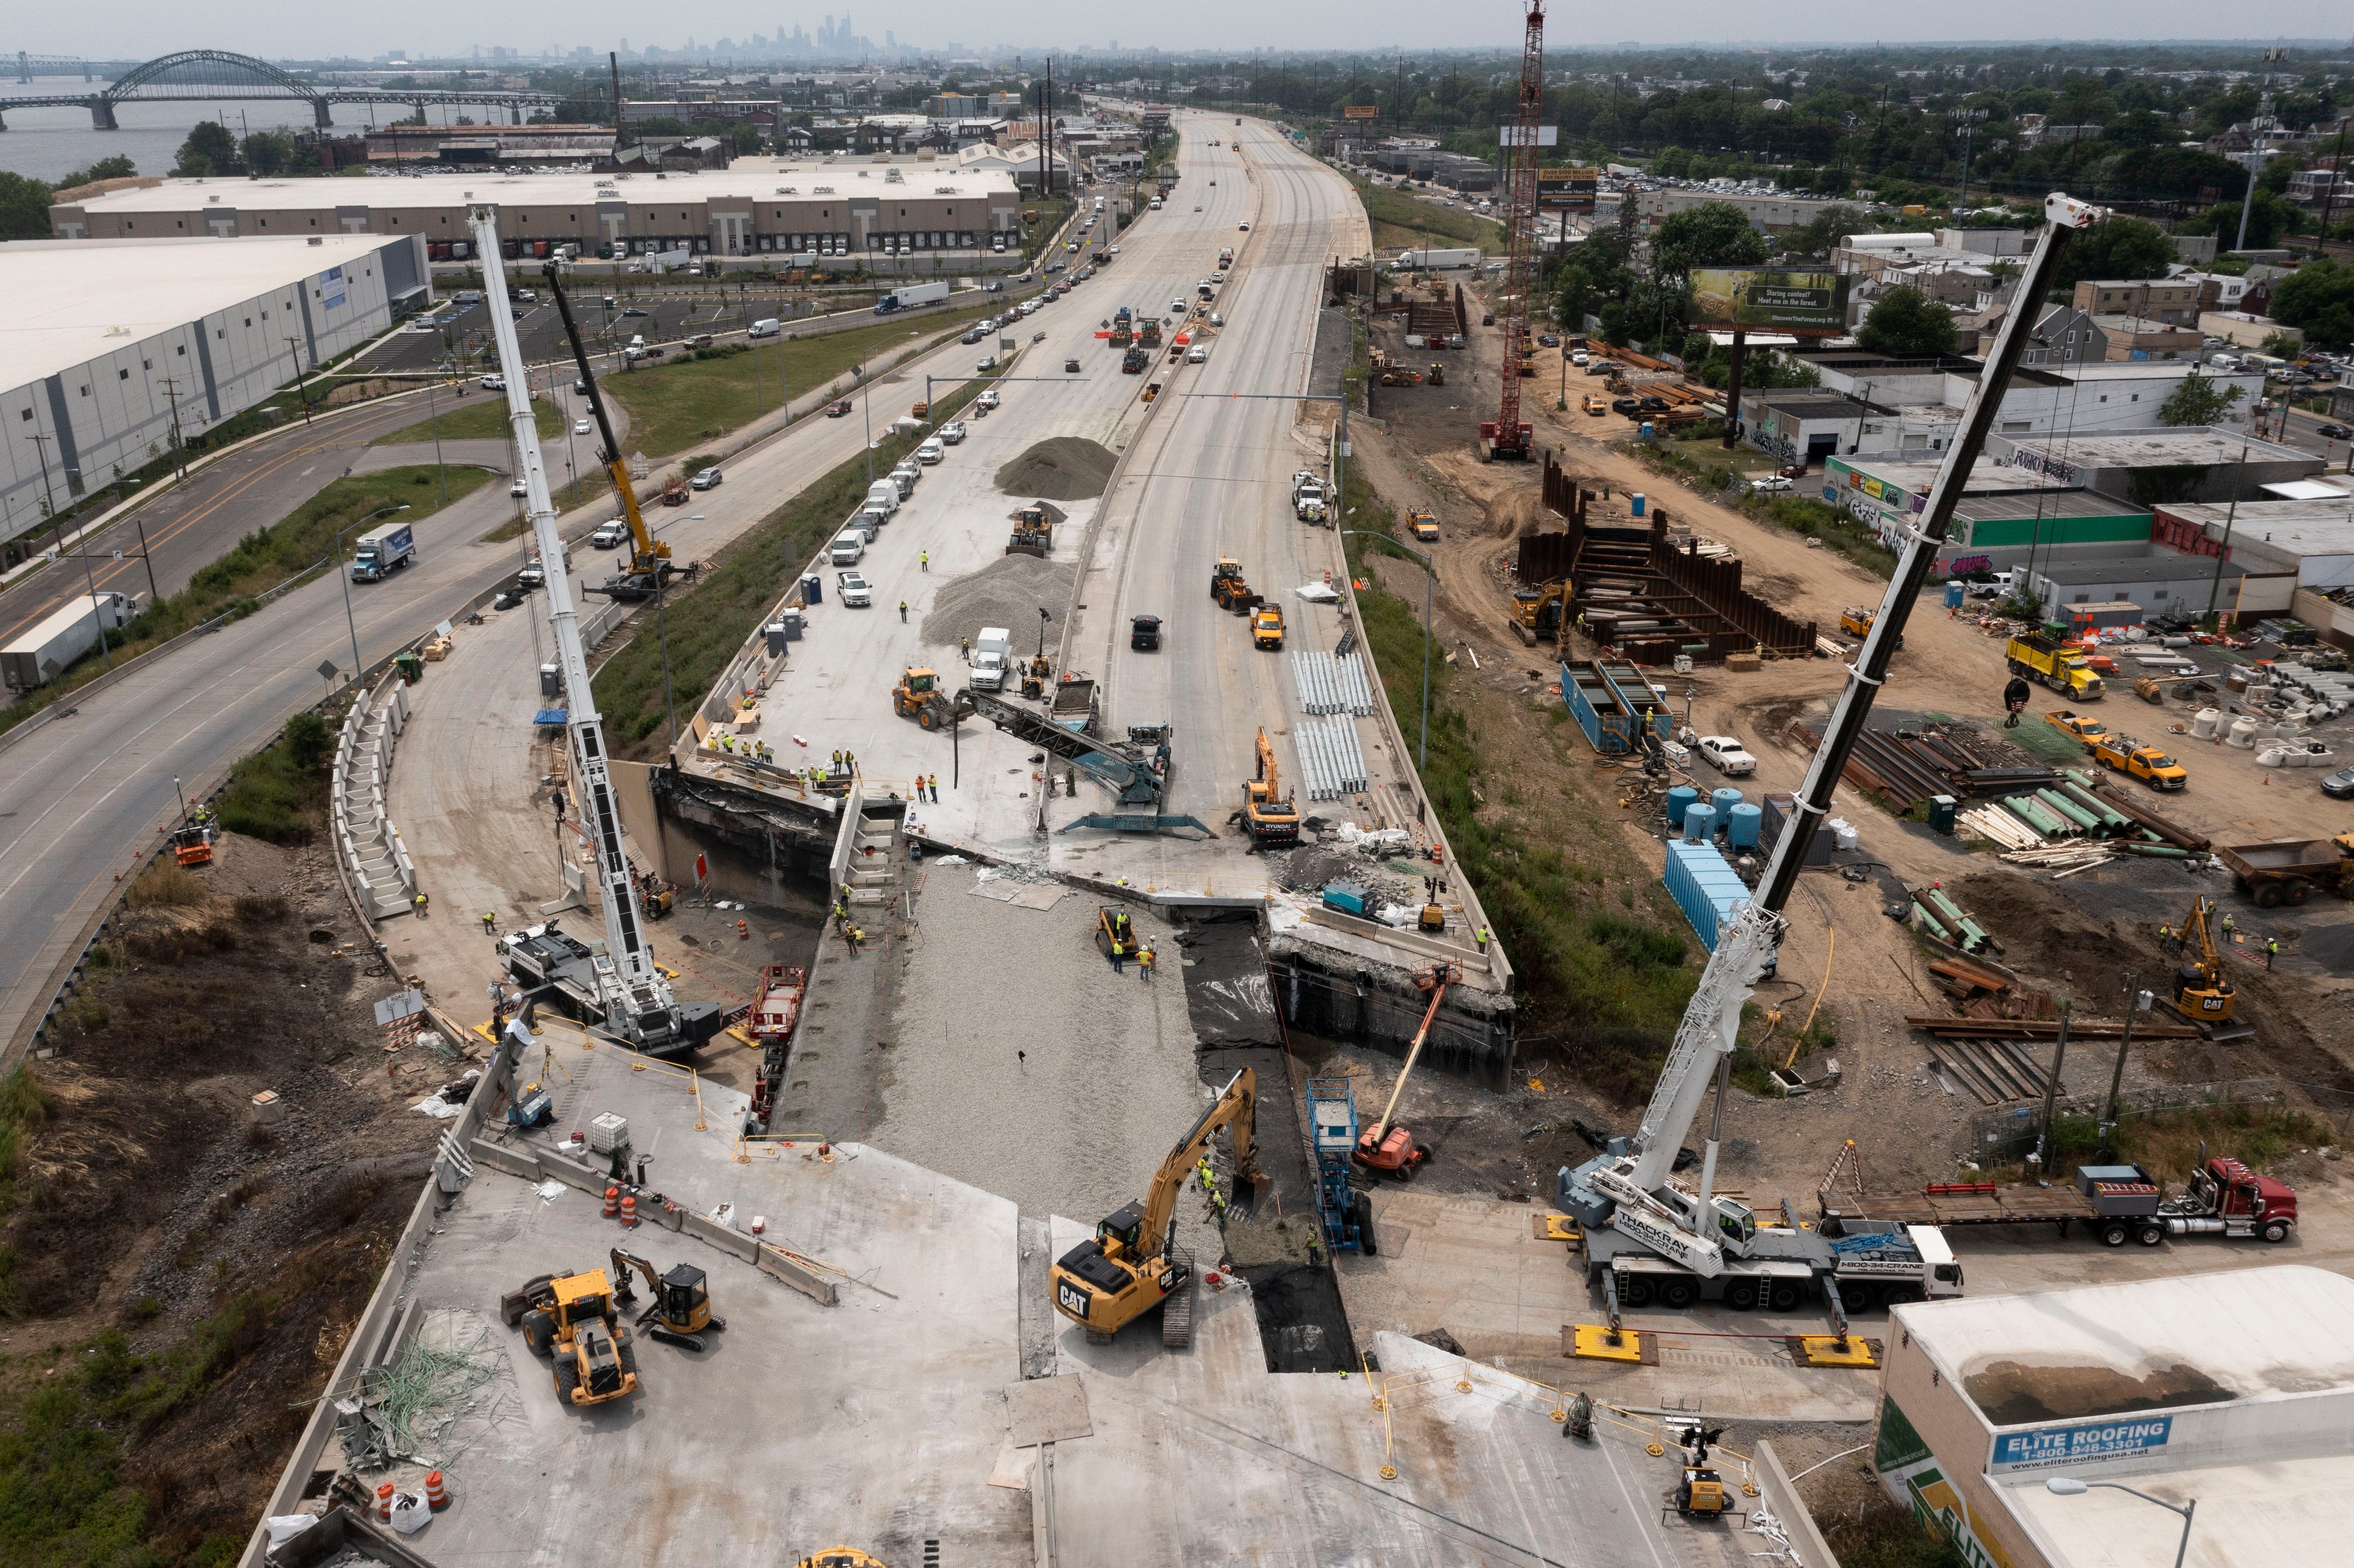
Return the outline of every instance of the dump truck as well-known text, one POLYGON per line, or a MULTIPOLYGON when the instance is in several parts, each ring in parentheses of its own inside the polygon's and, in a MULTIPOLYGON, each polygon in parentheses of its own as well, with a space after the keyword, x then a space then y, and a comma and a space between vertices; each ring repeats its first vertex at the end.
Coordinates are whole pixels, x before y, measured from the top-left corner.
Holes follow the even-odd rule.
POLYGON ((2143 780, 2156 789, 2167 792, 2182 790, 2187 783, 2187 771, 2168 755, 2158 747, 2146 746, 2134 737, 2105 734, 2093 742, 2093 759, 2096 764, 2143 780))
POLYGON ((2080 650, 2067 646, 2041 633, 2030 633, 2009 639, 2005 653, 2012 674, 2039 683, 2080 701, 2099 700, 2104 693, 2103 683, 2080 650))
POLYGON ((2261 907, 2303 904, 2315 888, 2341 893, 2354 892, 2354 832, 2325 839, 2283 840, 2237 845, 2218 845, 2212 852, 2233 874, 2236 883, 2261 907))

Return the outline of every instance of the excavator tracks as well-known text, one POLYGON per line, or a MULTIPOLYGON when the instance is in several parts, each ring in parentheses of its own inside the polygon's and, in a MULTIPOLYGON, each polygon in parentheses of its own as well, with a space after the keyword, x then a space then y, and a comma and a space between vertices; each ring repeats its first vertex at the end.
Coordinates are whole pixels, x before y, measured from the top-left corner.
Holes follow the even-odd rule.
POLYGON ((1190 1348, 1193 1332, 1193 1313, 1196 1287, 1196 1278, 1192 1254, 1182 1249, 1172 1248, 1168 1255, 1171 1263, 1183 1270, 1184 1281, 1164 1298, 1162 1304, 1161 1336, 1164 1348, 1182 1351, 1190 1348))

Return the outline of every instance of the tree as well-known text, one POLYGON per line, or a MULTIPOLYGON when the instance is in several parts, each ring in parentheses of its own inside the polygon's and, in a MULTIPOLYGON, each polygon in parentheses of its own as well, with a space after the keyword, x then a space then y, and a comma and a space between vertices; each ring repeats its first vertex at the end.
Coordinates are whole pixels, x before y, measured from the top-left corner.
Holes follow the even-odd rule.
POLYGON ((118 154, 100 159, 85 168, 70 172, 58 182, 57 189, 65 190, 106 180, 131 177, 136 174, 135 164, 130 157, 118 154))
MULTIPOLYGON (((2253 204, 2249 209, 2245 245, 2250 249, 2271 249, 2281 236, 2296 231, 2305 218, 2299 208, 2261 184, 2255 189, 2253 204)), ((2184 226, 2184 231, 2216 234, 2221 248, 2228 250, 2240 245, 2240 218, 2243 204, 2240 200, 2222 203, 2184 226)))
POLYGON ((2058 291, 2062 295, 2079 280, 2131 280, 2164 278, 2177 256, 2170 237, 2152 222, 2126 217, 2113 217, 2101 221, 2073 239, 2060 259, 2055 278, 2058 291))
POLYGON ((244 173, 234 136, 218 122, 201 122, 193 128, 178 150, 173 174, 183 176, 198 177, 244 173))
POLYGON ((1906 285, 1887 290, 1873 304, 1856 338, 1861 346, 1874 352, 1896 355, 1934 355, 1952 351, 1956 331, 1951 308, 1906 285))
POLYGON ((291 760, 302 773, 316 772, 334 750, 335 734, 319 715, 305 712, 292 715, 284 726, 282 738, 291 760))
POLYGON ((2301 328, 2308 344, 2327 348, 2343 348, 2354 344, 2354 268, 2324 256, 2306 261, 2295 273, 2274 286, 2271 306, 2274 320, 2301 328))
POLYGON ((50 237, 52 233, 48 210, 54 192, 47 183, 0 169, 0 238, 35 238, 50 237))
POLYGON ((2199 427, 2216 425, 2244 395, 2244 387, 2223 386, 2194 370, 2160 406, 2157 417, 2161 425, 2175 427, 2199 427))
POLYGON ((1785 231, 1781 238, 1787 249, 1805 255, 1827 256, 1847 235, 1872 231, 1872 219, 1861 209, 1843 204, 1834 204, 1826 207, 1809 222, 1785 231))
POLYGON ((1662 285, 1680 291, 1687 285, 1690 272, 1696 268, 1755 266, 1767 260, 1767 243, 1739 208, 1727 202, 1706 202, 1665 218, 1651 239, 1652 277, 1662 285))

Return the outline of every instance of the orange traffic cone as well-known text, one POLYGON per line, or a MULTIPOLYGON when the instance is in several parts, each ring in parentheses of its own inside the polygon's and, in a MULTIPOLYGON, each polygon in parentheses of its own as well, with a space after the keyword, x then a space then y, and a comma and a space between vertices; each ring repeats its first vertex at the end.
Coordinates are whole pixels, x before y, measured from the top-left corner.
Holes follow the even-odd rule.
POLYGON ((389 1523, 395 1489, 390 1482, 380 1484, 376 1493, 376 1516, 379 1521, 389 1523))
POLYGON ((739 939, 748 939, 749 936, 748 920, 741 919, 737 922, 739 939))
POLYGON ((436 1470, 429 1473, 426 1480, 425 1494, 429 1509, 434 1511, 440 1511, 449 1506, 451 1499, 445 1489, 442 1474, 436 1470))
POLYGON ((603 1203, 603 1213, 605 1217, 617 1217, 620 1212, 620 1193, 617 1185, 610 1185, 604 1190, 603 1203))

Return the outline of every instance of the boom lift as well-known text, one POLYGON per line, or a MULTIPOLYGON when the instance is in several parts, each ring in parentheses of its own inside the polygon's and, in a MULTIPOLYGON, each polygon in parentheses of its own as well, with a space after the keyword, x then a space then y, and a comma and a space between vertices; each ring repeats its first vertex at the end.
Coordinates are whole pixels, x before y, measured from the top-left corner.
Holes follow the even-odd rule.
MULTIPOLYGON (((1649 1299, 1653 1289, 1671 1307, 1714 1296, 1736 1307, 1795 1304, 1802 1290, 1820 1290, 1843 1340, 1847 1330, 1838 1280, 1870 1277, 1874 1292, 1958 1295, 1961 1274, 1935 1228, 1883 1226, 1849 1255, 1798 1224, 1784 1200, 1785 1227, 1761 1227, 1749 1205, 1714 1192, 1718 1125, 1705 1143, 1696 1192, 1670 1181, 1674 1160, 1712 1080, 1717 1086, 1715 1118, 1719 1125, 1744 1004, 1774 959, 1804 859, 1792 846, 1813 842, 1808 830, 1782 835, 1754 895, 1720 936, 1674 1038, 1667 1063, 1635 1134, 1611 1139, 1602 1155, 1556 1175, 1557 1200, 1585 1224, 1588 1278, 1603 1287, 1615 1331, 1622 1293, 1649 1299)), ((2004 321, 1917 524, 1914 526, 1796 800, 1797 812, 1821 821, 1880 686, 2026 344, 2032 313, 2017 312, 2004 321)), ((2043 298, 2071 238, 2105 214, 2055 192, 2046 199, 2047 226, 2026 266, 2018 298, 2043 298)))
POLYGON ((1429 1001, 1381 1118, 1359 1137, 1353 1162, 1377 1178, 1386 1173, 1402 1181, 1411 1181, 1419 1166, 1428 1160, 1428 1150, 1417 1145, 1407 1128, 1393 1122, 1405 1088, 1448 986, 1461 978, 1458 967, 1443 962, 1413 976, 1417 988, 1429 992, 1429 1001))
MULTIPOLYGON (((1256 1082, 1254 1070, 1245 1067, 1226 1085, 1214 1102, 1161 1161, 1145 1202, 1128 1203, 1099 1223, 1095 1237, 1071 1249, 1054 1264, 1052 1277, 1055 1310, 1085 1329, 1091 1342, 1108 1343, 1119 1329, 1167 1298, 1188 1289, 1193 1278, 1192 1257, 1172 1245, 1175 1202, 1186 1180, 1213 1148, 1220 1128, 1229 1128, 1238 1219, 1246 1212, 1245 1187, 1252 1202, 1265 1178, 1257 1165, 1254 1132, 1256 1082)), ((1172 1342, 1172 1326, 1164 1314, 1164 1343, 1172 1342)), ((1190 1317, 1182 1332, 1190 1339, 1190 1317)))
MULTIPOLYGON (((561 1007, 647 1054, 670 1055, 691 1051, 716 1033, 723 1019, 716 1003, 679 1004, 652 955, 642 927, 602 733, 567 572, 546 573, 548 615, 567 696, 569 755, 582 821, 594 847, 606 948, 600 955, 548 924, 512 933, 498 945, 504 967, 525 990, 551 990, 561 1007)), ((527 378, 508 302, 494 207, 475 205, 468 216, 478 255, 484 259, 484 291, 504 376, 512 431, 525 473, 527 513, 542 561, 565 559, 529 401, 527 378)), ((652 552, 617 461, 617 476, 641 547, 652 552)))
MULTIPOLYGON (((630 529, 633 552, 627 570, 609 577, 601 591, 619 599, 642 599, 654 594, 661 580, 674 571, 670 544, 653 540, 644 524, 637 503, 634 486, 614 435, 590 362, 561 285, 558 268, 552 260, 543 272, 562 321, 602 444, 599 455, 608 469, 630 529)), ((518 439, 529 441, 535 451, 536 434, 529 430, 518 439)), ((542 552, 542 560, 560 558, 542 552)))

